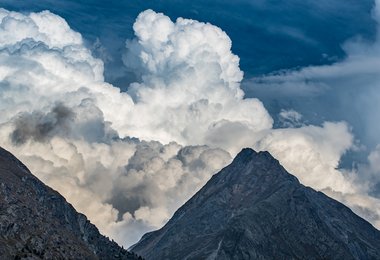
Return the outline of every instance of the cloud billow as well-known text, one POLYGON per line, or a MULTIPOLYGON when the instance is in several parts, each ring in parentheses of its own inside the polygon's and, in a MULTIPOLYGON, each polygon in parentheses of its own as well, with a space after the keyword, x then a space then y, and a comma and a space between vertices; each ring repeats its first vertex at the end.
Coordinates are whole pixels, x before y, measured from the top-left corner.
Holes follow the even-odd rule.
MULTIPOLYGON (((347 174, 336 169, 343 154, 353 147, 353 137, 348 124, 328 122, 321 126, 309 126, 302 124, 295 127, 272 130, 273 120, 259 99, 245 98, 240 86, 243 74, 239 68, 239 58, 231 52, 231 40, 221 29, 210 24, 179 18, 174 23, 165 15, 148 10, 139 15, 134 25, 136 38, 127 41, 124 62, 128 69, 134 72, 139 80, 129 86, 128 91, 124 92, 104 81, 102 60, 96 59, 86 47, 80 34, 72 30, 62 18, 47 11, 39 13, 23 14, 0 9, 0 144, 14 153, 42 180, 64 195, 78 210, 84 213, 105 233, 126 246, 134 242, 145 232, 161 226, 169 219, 176 209, 204 185, 212 175, 230 162, 232 157, 242 148, 249 146, 259 150, 270 150, 286 168, 296 175, 303 183, 324 191, 329 190, 343 201, 349 196, 361 195, 362 201, 356 202, 376 216, 372 221, 376 224, 380 213, 371 209, 378 201, 369 197, 364 189, 353 182, 347 174)), ((301 116, 294 111, 299 121, 301 116)))
MULTIPOLYGON (((209 133, 217 131, 222 126, 226 128, 237 123, 241 125, 242 131, 249 130, 256 132, 272 128, 272 119, 258 99, 243 99, 244 94, 240 87, 243 74, 239 67, 239 58, 231 52, 231 39, 218 27, 188 19, 178 18, 176 22, 172 22, 168 16, 148 10, 139 15, 133 27, 135 31, 136 38, 126 42, 127 51, 124 57, 124 62, 129 69, 139 76, 140 82, 132 83, 127 92, 133 99, 135 103, 135 112, 139 117, 145 115, 144 120, 132 120, 133 124, 126 129, 128 135, 139 136, 144 139, 157 140, 164 142, 175 141, 186 144, 206 144, 209 133)), ((224 147, 222 143, 217 145, 224 147)))
POLYGON ((56 135, 56 131, 68 131, 68 121, 72 120, 75 115, 70 109, 61 104, 57 104, 52 110, 52 111, 46 114, 36 112, 28 113, 22 113, 15 119, 14 123, 15 127, 11 135, 12 142, 17 145, 18 144, 24 144, 27 140, 32 139, 41 142, 47 139, 52 136, 56 135))

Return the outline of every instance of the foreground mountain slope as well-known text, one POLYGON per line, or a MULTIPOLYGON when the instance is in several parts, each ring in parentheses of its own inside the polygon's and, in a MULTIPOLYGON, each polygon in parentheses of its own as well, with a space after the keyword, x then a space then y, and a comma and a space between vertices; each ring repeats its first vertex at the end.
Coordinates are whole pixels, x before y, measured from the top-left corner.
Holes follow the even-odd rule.
POLYGON ((302 185, 295 177, 291 175, 267 152, 257 153, 251 149, 244 149, 231 164, 215 175, 204 187, 176 212, 172 218, 162 229, 147 234, 133 247, 133 251, 149 259, 380 259, 380 232, 367 222, 353 213, 349 208, 319 192, 302 185))
POLYGON ((30 173, 28 169, 10 153, 0 147, 0 253, 1 259, 18 259, 22 258, 37 259, 138 259, 135 255, 121 248, 114 242, 101 235, 96 227, 90 223, 84 215, 77 213, 73 207, 58 193, 45 185, 30 173))

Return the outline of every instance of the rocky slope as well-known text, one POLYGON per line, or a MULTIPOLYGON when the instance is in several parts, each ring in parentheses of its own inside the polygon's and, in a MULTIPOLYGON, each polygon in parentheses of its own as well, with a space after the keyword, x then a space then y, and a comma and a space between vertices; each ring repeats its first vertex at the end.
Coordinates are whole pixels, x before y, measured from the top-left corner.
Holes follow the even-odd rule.
POLYGON ((33 259, 138 259, 137 256, 119 247, 116 243, 101 235, 96 227, 90 223, 84 215, 77 213, 73 207, 58 193, 45 185, 30 173, 28 169, 10 153, 0 147, 0 253, 1 259, 20 259, 24 258, 33 259))
POLYGON ((345 206, 321 193, 302 185, 295 177, 291 175, 267 152, 257 153, 250 149, 244 149, 231 164, 215 175, 204 187, 176 212, 170 221, 160 230, 146 234, 132 249, 148 259, 380 259, 380 232, 345 206))

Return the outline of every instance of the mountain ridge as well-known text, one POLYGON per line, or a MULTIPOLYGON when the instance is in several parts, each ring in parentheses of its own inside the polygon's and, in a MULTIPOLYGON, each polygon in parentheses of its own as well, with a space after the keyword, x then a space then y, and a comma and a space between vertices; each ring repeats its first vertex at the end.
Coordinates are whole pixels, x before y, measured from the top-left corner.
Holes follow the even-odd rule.
POLYGON ((79 213, 57 192, 44 184, 28 170, 28 168, 9 152, 0 147, 0 254, 3 259, 52 259, 56 258, 73 259, 140 259, 135 255, 120 247, 113 241, 100 234, 98 230, 83 214, 79 213))
POLYGON ((256 152, 251 149, 244 149, 237 156, 232 163, 213 176, 205 186, 180 208, 163 228, 144 235, 138 243, 131 247, 134 251, 149 259, 306 259, 380 259, 380 232, 369 223, 355 214, 347 207, 323 194, 301 184, 296 177, 290 174, 267 152, 256 152))

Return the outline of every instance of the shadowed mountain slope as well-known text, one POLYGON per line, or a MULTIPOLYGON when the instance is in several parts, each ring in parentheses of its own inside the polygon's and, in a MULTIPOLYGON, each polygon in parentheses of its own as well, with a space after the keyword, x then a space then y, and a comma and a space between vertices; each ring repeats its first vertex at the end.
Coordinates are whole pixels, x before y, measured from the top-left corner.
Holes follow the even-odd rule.
POLYGON ((291 175, 267 152, 256 152, 251 149, 243 149, 231 164, 213 176, 205 186, 174 214, 171 220, 162 229, 147 234, 133 247, 133 251, 149 259, 337 259, 380 259, 380 232, 367 222, 352 212, 349 208, 325 195, 299 183, 296 177, 291 175))
POLYGON ((0 147, 0 253, 1 259, 123 259, 138 259, 137 256, 119 247, 116 243, 101 235, 96 227, 88 221, 84 215, 77 212, 59 193, 48 187, 30 173, 26 167, 10 153, 0 147))

